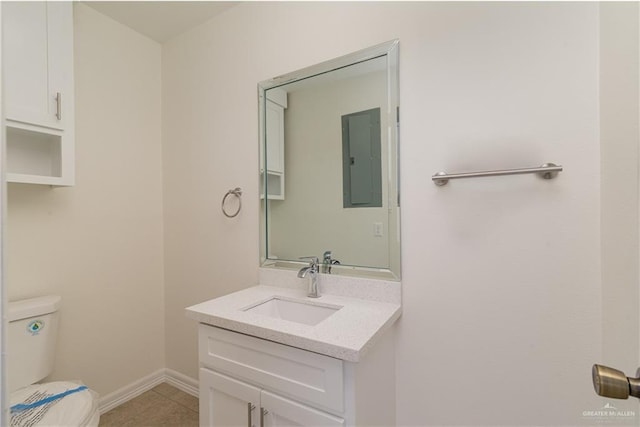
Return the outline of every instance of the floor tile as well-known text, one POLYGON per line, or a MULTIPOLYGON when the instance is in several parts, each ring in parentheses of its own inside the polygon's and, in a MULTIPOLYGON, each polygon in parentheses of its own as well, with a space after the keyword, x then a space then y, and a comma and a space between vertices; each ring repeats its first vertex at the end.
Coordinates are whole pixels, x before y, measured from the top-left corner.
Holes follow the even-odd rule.
POLYGON ((134 424, 130 425, 166 426, 178 426, 181 419, 186 417, 188 413, 192 413, 194 412, 173 401, 168 400, 159 406, 150 408, 136 415, 133 420, 134 424))
POLYGON ((163 396, 170 398, 174 395, 182 391, 166 383, 161 383, 150 390, 154 391, 163 396))
POLYGON ((101 415, 99 427, 197 427, 199 419, 198 412, 198 399, 168 384, 163 383, 127 402, 101 415))
POLYGON ((180 390, 177 391, 179 392, 172 396, 170 399, 184 406, 192 411, 199 412, 199 402, 198 398, 180 390))

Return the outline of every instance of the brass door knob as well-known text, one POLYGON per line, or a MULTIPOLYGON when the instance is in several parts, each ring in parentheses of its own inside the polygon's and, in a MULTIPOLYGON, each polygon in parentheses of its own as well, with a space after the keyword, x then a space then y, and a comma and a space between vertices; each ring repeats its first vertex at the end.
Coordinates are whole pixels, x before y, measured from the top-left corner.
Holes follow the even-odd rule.
POLYGON ((629 378, 621 371, 605 366, 594 364, 592 370, 592 376, 594 388, 598 395, 611 398, 622 399, 627 399, 630 395, 640 399, 640 378, 629 378))

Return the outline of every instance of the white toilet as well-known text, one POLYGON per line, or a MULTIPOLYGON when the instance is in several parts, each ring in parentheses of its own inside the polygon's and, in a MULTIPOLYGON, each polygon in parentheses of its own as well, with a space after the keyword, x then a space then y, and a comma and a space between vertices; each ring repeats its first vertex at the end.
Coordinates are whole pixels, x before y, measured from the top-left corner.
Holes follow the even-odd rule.
POLYGON ((11 425, 94 427, 98 427, 100 415, 98 409, 97 394, 76 382, 60 381, 35 384, 51 373, 54 361, 61 296, 45 296, 36 298, 17 301, 8 303, 8 330, 7 373, 9 390, 11 394, 10 403, 12 407, 17 404, 32 404, 48 397, 70 392, 62 398, 53 400, 49 403, 21 411, 12 412, 11 417, 12 421, 11 425))

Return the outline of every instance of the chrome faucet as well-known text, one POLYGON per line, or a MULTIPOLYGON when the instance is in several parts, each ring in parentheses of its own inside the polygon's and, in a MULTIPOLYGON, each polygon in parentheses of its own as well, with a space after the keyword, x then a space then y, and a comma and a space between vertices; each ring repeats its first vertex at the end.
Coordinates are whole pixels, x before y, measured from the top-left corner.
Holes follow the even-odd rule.
POLYGON ((331 266, 334 265, 339 264, 341 263, 337 260, 332 258, 332 252, 329 250, 324 252, 323 256, 323 260, 321 272, 327 274, 331 274, 331 266))
POLYGON ((298 274, 298 278, 304 278, 308 275, 310 276, 308 292, 307 296, 311 298, 317 298, 321 296, 318 293, 318 275, 319 271, 318 266, 319 261, 317 257, 313 256, 308 257, 301 257, 300 259, 310 259, 310 265, 299 270, 298 274))

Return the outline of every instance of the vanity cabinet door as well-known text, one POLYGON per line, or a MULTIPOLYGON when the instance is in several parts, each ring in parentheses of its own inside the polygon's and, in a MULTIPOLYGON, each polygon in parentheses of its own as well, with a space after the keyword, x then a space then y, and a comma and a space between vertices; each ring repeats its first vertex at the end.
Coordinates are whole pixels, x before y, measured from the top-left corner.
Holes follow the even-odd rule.
POLYGON ((261 402, 263 414, 263 427, 292 427, 296 426, 319 427, 336 427, 345 425, 344 420, 324 412, 279 396, 263 390, 261 393, 261 402))
POLYGON ((259 415, 260 401, 260 389, 245 383, 201 367, 200 376, 199 423, 201 427, 209 426, 240 427, 260 427, 259 415))

